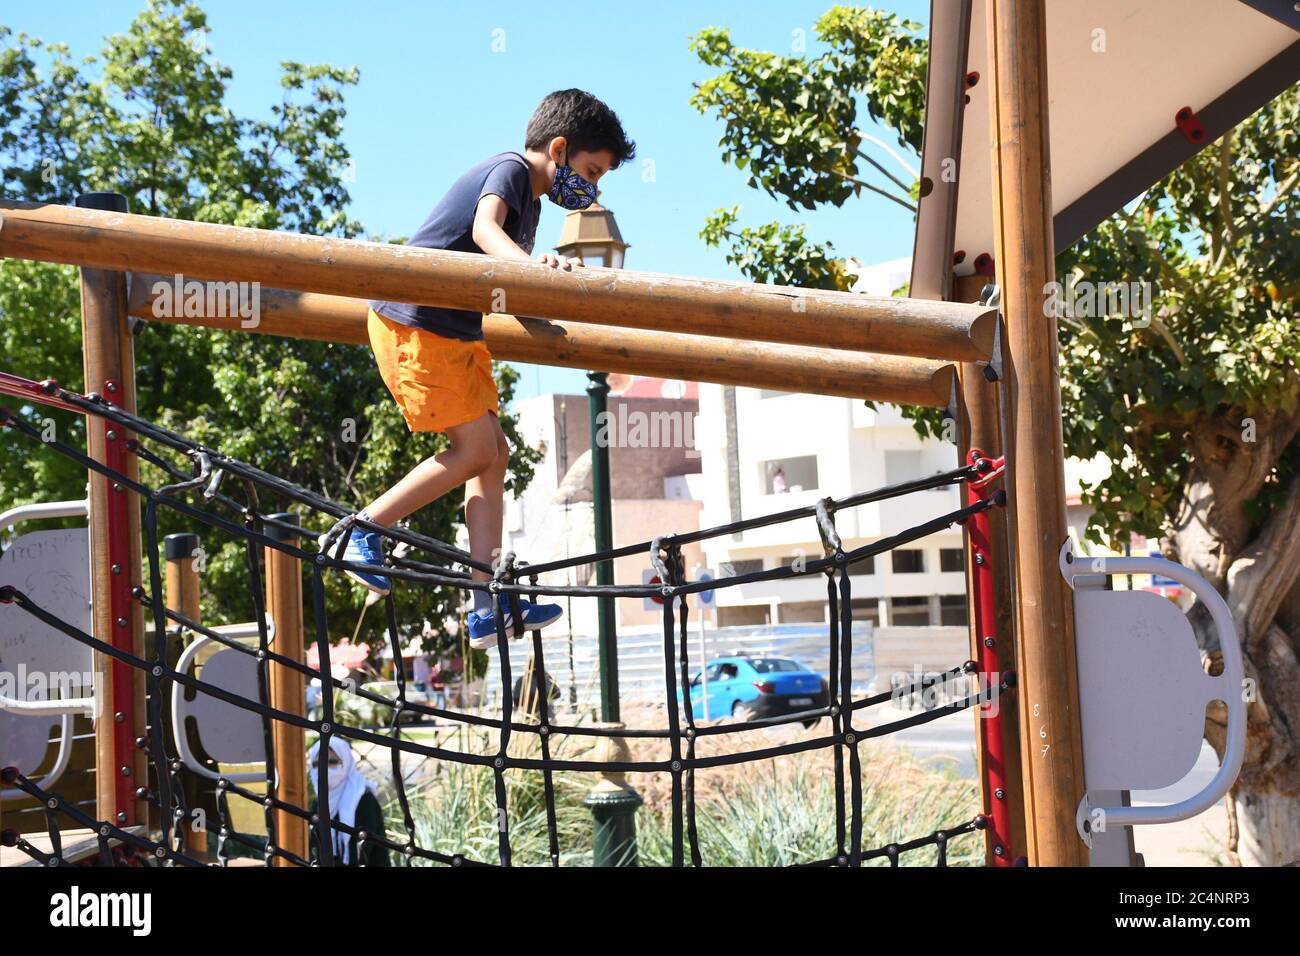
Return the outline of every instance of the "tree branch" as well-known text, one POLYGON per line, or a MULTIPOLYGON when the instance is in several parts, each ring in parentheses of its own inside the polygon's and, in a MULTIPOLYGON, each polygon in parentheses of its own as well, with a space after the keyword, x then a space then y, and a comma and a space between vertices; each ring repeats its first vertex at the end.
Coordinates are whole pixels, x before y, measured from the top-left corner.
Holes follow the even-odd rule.
POLYGON ((1221 247, 1220 258, 1224 252, 1235 244, 1235 232, 1229 196, 1232 143, 1233 134, 1231 130, 1221 137, 1219 144, 1219 164, 1218 175, 1219 197, 1218 207, 1224 241, 1221 247))
POLYGON ((893 182, 901 189, 910 194, 910 187, 890 172, 881 164, 868 155, 859 148, 854 151, 856 156, 862 159, 875 168, 893 182))
POLYGON ((891 147, 877 138, 860 130, 855 128, 853 132, 862 140, 872 143, 887 153, 901 166, 910 174, 915 178, 920 178, 920 173, 915 169, 901 156, 891 147))
POLYGON ((362 436, 356 442, 356 448, 352 457, 352 460, 347 469, 344 479, 345 484, 352 489, 352 478, 358 463, 367 438, 373 429, 373 425, 370 425, 362 436))
POLYGON ((887 198, 900 205, 914 214, 918 211, 916 207, 887 191, 857 178, 833 169, 826 169, 825 171, 887 198))
POLYGON ((1188 363, 1185 352, 1161 318, 1152 316, 1149 327, 1163 339, 1173 352, 1180 365, 1184 368, 1188 367, 1188 363))
POLYGON ((1232 564, 1227 575, 1229 607, 1245 641, 1257 640, 1263 636, 1287 595, 1300 576, 1300 474, 1292 480, 1284 505, 1275 510, 1261 531, 1232 564))
POLYGON ((1288 178, 1278 185, 1276 192, 1272 199, 1260 209, 1256 215, 1257 219, 1270 215, 1277 206, 1293 191, 1300 179, 1300 167, 1296 172, 1292 173, 1288 178))

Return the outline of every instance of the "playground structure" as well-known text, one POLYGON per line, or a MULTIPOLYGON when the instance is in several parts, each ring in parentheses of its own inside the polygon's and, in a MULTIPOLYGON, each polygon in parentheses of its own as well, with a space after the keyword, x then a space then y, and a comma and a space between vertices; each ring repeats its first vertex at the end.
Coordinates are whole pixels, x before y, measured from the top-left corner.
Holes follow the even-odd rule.
MULTIPOLYGON (((171 843, 173 798, 160 726, 141 747, 147 678, 157 702, 164 681, 196 686, 167 659, 144 654, 145 612, 163 634, 167 618, 200 635, 204 628, 163 592, 155 509, 166 506, 248 541, 250 576, 261 574, 254 546, 267 549, 266 574, 282 587, 266 607, 277 626, 302 617, 296 562, 309 562, 317 604, 323 571, 345 567, 336 557, 302 550, 291 521, 218 493, 212 499, 248 519, 249 528, 183 503, 175 493, 200 488, 221 472, 338 519, 348 510, 135 418, 131 317, 235 329, 238 317, 157 315, 152 291, 157 276, 262 283, 264 309, 254 333, 364 342, 362 298, 377 297, 488 311, 501 290, 510 311, 543 319, 489 315, 484 333, 498 358, 830 394, 943 408, 958 422, 960 467, 940 478, 969 488, 968 506, 909 532, 908 541, 955 520, 967 527, 972 601, 970 670, 989 686, 1014 691, 1001 721, 979 721, 984 815, 913 842, 938 846, 963 833, 984 830, 988 862, 1069 865, 1130 860, 1129 826, 1178 818, 1217 801, 1241 765, 1245 727, 1236 685, 1242 677, 1230 621, 1216 615, 1227 668, 1212 690, 1187 677, 1167 696, 1111 693, 1106 684, 1133 662, 1123 641, 1078 651, 1079 606, 1101 616, 1109 599, 1097 578, 1156 567, 1111 560, 1080 575, 1068 559, 1055 318, 1044 305, 1056 248, 1217 136, 1215 129, 1295 81, 1298 45, 1267 57, 1246 93, 1207 117, 1199 141, 1147 160, 1122 183, 1104 169, 1106 192, 1080 190, 1065 228, 1053 199, 1047 119, 1048 35, 1044 6, 1030 0, 936 4, 913 299, 894 299, 597 269, 567 275, 537 264, 129 215, 120 196, 84 196, 76 208, 0 203, 0 255, 81 266, 86 396, 5 376, 0 392, 86 414, 94 616, 92 632, 107 699, 96 737, 100 772, 97 815, 81 822, 130 843, 151 799, 160 808, 164 842, 148 845, 160 858, 193 862, 171 843), (1177 808, 1125 808, 1124 790, 1170 783, 1187 770, 1184 751, 1137 780, 1133 774, 1169 737, 1124 741, 1130 761, 1096 723, 1103 711, 1138 726, 1133 698, 1181 715, 1167 733, 1184 739, 1210 691, 1229 704, 1229 746, 1213 783, 1177 808), (975 88, 988 115, 989 205, 937 172, 944 157, 960 156, 963 175, 970 169, 960 103, 975 88), (140 485, 136 458, 145 453, 185 488, 140 485), (982 89, 962 67, 980 55, 970 37, 988 37, 982 89), (188 474, 147 449, 154 443, 191 458, 197 470, 188 474), (979 255, 953 254, 966 234, 979 255), (1003 480, 1005 497, 987 493, 989 477, 1003 480), (147 778, 153 761, 157 791, 131 785, 147 778), (132 581, 130 571, 144 565, 152 580, 132 581), (994 278, 997 298, 981 293, 994 278)), ((620 760, 574 764, 547 757, 552 732, 618 738, 634 731, 513 724, 506 692, 494 769, 503 806, 505 770, 552 771, 661 771, 674 778, 674 861, 694 846, 692 774, 725 761, 694 756, 694 741, 717 728, 680 727, 670 690, 689 677, 684 618, 673 605, 699 587, 685 582, 673 552, 690 535, 669 535, 582 561, 647 550, 665 586, 561 587, 519 583, 559 565, 503 565, 492 584, 502 594, 664 596, 666 669, 671 760, 650 767, 620 760), (509 757, 505 747, 514 732, 539 734, 542 760, 509 757)), ((832 735, 802 745, 734 755, 735 761, 834 747, 839 794, 849 793, 850 812, 840 805, 839 846, 824 864, 854 865, 878 856, 894 862, 913 845, 862 848, 854 712, 873 703, 852 699, 848 684, 848 562, 902 543, 897 539, 846 553, 834 532, 833 513, 868 495, 779 518, 815 518, 827 554, 806 569, 827 575, 832 615, 832 735)), ((259 627, 266 701, 224 701, 257 713, 268 729, 268 780, 277 754, 294 753, 307 729, 329 734, 331 717, 315 723, 295 714, 294 690, 308 673, 259 627)), ((278 864, 305 862, 307 823, 301 782, 288 773, 268 803, 268 831, 297 834, 270 853, 278 864)), ((446 565, 395 560, 390 573, 400 580, 468 588, 468 556, 428 538, 389 532, 446 565)), ((1170 653, 1195 653, 1176 621, 1164 620, 1170 653)), ((322 675, 328 674, 328 643, 316 614, 322 675)), ((11 588, 2 596, 33 614, 40 610, 11 588)), ((10 775, 28 794, 48 797, 38 784, 10 775)), ((328 861, 328 818, 316 820, 328 861)), ((263 801, 231 781, 225 792, 263 801)), ((543 671, 541 638, 533 635, 535 660, 543 671)), ((921 480, 882 495, 932 486, 921 480)), ((501 860, 510 860, 508 834, 502 833, 501 860)), ((31 430, 18 415, 8 427, 31 430)), ((464 759, 435 747, 439 759, 464 759)), ((1215 609, 1213 591, 1197 594, 1215 609)), ((1122 637, 1125 616, 1110 623, 1122 637)))
MULTIPOLYGON (((599 554, 528 566, 508 555, 485 585, 453 566, 481 567, 465 553, 402 529, 387 531, 421 557, 390 558, 392 575, 403 585, 478 587, 515 597, 532 594, 663 598, 667 729, 572 725, 520 718, 505 694, 500 718, 430 707, 408 700, 400 673, 396 698, 385 698, 332 677, 323 580, 347 566, 330 551, 306 551, 297 544, 299 513, 345 518, 346 509, 243 463, 198 446, 105 402, 45 384, 5 377, 0 387, 34 404, 46 401, 83 411, 92 425, 126 438, 129 452, 177 480, 160 488, 144 485, 60 442, 44 442, 52 451, 82 463, 113 490, 115 505, 136 494, 145 502, 141 530, 147 582, 130 590, 128 605, 114 606, 113 636, 126 636, 128 615, 148 613, 154 635, 190 634, 198 639, 181 653, 172 640, 157 640, 145 655, 97 639, 58 617, 22 589, 9 585, 0 590, 0 602, 107 657, 119 698, 113 705, 111 759, 129 772, 98 775, 111 788, 116 817, 95 819, 20 772, 5 770, 5 781, 45 804, 55 841, 47 850, 12 832, 6 839, 46 865, 60 856, 57 820, 64 816, 98 837, 103 858, 114 840, 179 866, 202 862, 192 848, 187 783, 205 771, 186 749, 185 714, 204 706, 212 712, 203 748, 227 763, 263 762, 259 772, 216 774, 218 861, 227 862, 231 844, 256 845, 236 824, 229 803, 238 799, 264 809, 267 863, 306 865, 309 823, 325 864, 331 861, 329 829, 357 832, 323 813, 309 814, 304 798, 304 737, 307 730, 389 750, 407 832, 404 840, 359 834, 406 859, 460 866, 485 862, 420 846, 399 765, 402 754, 492 768, 499 819, 509 822, 506 776, 521 769, 544 775, 552 862, 558 862, 553 774, 569 771, 665 773, 673 779, 673 862, 701 864, 694 795, 695 774, 716 767, 834 748, 838 804, 835 848, 817 865, 856 865, 879 857, 896 865, 906 854, 931 846, 942 864, 950 839, 985 830, 1000 863, 1011 863, 1006 806, 904 842, 862 846, 862 792, 857 747, 878 735, 993 702, 1007 688, 990 647, 981 657, 995 684, 942 707, 869 728, 854 725, 856 714, 891 701, 894 689, 859 700, 852 697, 851 587, 847 567, 958 522, 978 522, 1003 501, 989 486, 998 469, 987 460, 885 489, 696 532, 664 536, 599 554), (707 726, 676 706, 675 689, 688 683, 691 670, 685 598, 694 591, 798 574, 825 574, 832 609, 829 705, 757 721, 707 726), (247 570, 258 622, 255 645, 242 644, 196 620, 192 606, 198 577, 187 567, 190 534, 159 540, 159 513, 171 509, 211 535, 226 534, 246 543, 247 570), (801 569, 784 568, 704 582, 686 582, 680 547, 691 541, 788 519, 815 521, 828 553, 801 569), (965 482, 975 495, 966 506, 872 545, 845 550, 835 530, 835 514, 849 507, 965 482), (539 586, 537 578, 553 570, 646 552, 665 585, 539 586), (336 718, 333 694, 324 694, 321 719, 304 718, 300 690, 310 676, 342 692, 394 708, 391 735, 346 725, 336 718), (459 721, 494 732, 499 745, 486 754, 430 745, 398 735, 398 711, 459 721), (732 753, 700 755, 696 746, 710 738, 810 719, 830 717, 834 733, 732 753), (147 683, 148 732, 126 741, 123 699, 141 679, 147 683), (595 760, 569 760, 552 752, 558 741, 577 736, 604 738, 616 749, 595 760), (302 565, 308 572, 319 672, 302 662, 302 565), (617 752, 617 742, 628 737, 660 741, 669 749, 662 759, 632 759, 617 752), (222 645, 197 677, 188 668, 200 640, 222 645), (240 754, 226 744, 251 723, 259 743, 240 754), (541 759, 513 752, 512 738, 533 735, 541 748, 541 759), (260 513, 257 500, 291 501, 298 513, 260 513), (163 836, 153 840, 133 829, 146 821, 163 836), (174 720, 164 720, 169 699, 174 720), (265 794, 252 786, 265 779, 265 794)), ((391 595, 386 601, 388 639, 395 651, 402 643, 391 595)), ((10 415, 5 424, 33 442, 43 439, 23 416, 10 415)), ((502 689, 513 683, 505 634, 498 642, 502 689)), ((109 520, 108 539, 121 540, 126 509, 119 506, 109 520)), ((536 671, 545 672, 545 650, 538 631, 531 635, 536 671)), ((509 825, 500 830, 499 862, 512 861, 509 825)), ((967 661, 942 676, 946 682, 975 672, 980 665, 967 661)), ((996 711, 984 722, 992 735, 1001 732, 996 711)), ((322 763, 316 792, 327 794, 322 763)), ((999 771, 989 779, 1004 788, 999 771)))

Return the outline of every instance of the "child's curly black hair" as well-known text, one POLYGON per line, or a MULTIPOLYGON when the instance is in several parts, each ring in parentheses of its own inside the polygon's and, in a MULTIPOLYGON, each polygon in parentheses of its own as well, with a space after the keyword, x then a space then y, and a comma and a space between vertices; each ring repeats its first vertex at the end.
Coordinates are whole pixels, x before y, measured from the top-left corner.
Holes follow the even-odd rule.
POLYGON ((635 157, 635 143, 628 139, 616 114, 604 103, 587 92, 577 89, 567 89, 554 92, 545 97, 530 119, 526 132, 525 149, 545 150, 551 140, 558 136, 566 137, 570 152, 609 150, 613 156, 612 169, 635 157))

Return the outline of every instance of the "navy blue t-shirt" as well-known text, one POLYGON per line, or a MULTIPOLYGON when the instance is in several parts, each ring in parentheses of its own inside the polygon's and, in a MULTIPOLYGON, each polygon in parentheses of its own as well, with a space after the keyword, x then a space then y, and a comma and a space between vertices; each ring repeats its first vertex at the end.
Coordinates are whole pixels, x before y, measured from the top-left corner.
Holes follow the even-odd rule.
MULTIPOLYGON (((456 181, 407 244, 413 246, 483 254, 483 250, 473 241, 472 230, 477 204, 486 195, 499 195, 510 208, 502 230, 526 252, 531 254, 540 213, 540 200, 533 198, 528 164, 519 153, 505 151, 474 166, 456 181)), ((376 300, 369 304, 378 314, 404 325, 418 327, 446 337, 464 340, 482 340, 482 313, 445 308, 376 300)))

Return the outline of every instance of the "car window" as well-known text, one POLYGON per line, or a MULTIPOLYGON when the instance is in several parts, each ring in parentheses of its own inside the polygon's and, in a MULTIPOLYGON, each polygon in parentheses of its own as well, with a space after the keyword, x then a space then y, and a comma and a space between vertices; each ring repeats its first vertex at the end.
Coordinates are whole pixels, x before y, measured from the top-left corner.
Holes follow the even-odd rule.
POLYGON ((715 663, 708 668, 706 676, 709 681, 714 681, 718 680, 723 665, 715 663))
POLYGON ((786 659, 767 658, 769 659, 750 659, 748 663, 759 673, 774 673, 797 672, 804 670, 796 661, 786 659))
POLYGON ((725 680, 734 678, 738 676, 738 666, 734 663, 724 663, 720 665, 720 674, 719 679, 725 680))

